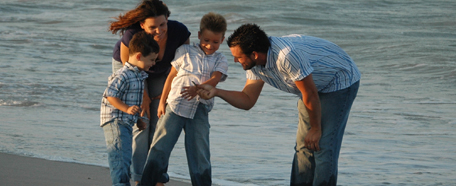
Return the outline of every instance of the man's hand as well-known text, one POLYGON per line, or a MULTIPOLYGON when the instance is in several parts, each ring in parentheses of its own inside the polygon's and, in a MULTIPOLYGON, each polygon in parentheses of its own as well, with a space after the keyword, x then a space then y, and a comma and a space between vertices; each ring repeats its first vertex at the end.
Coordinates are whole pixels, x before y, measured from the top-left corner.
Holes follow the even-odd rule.
POLYGON ((217 89, 214 87, 210 85, 207 84, 197 85, 197 92, 200 97, 207 100, 213 98, 217 93, 217 89))
POLYGON ((319 142, 319 141, 321 137, 321 129, 315 129, 311 128, 308 132, 305 138, 305 144, 307 149, 316 151, 320 151, 319 142))

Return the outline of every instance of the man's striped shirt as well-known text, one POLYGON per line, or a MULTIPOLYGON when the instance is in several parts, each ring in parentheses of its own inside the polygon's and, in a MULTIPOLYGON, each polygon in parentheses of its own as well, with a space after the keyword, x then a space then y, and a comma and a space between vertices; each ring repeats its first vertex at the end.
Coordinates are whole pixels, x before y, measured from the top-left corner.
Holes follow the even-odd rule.
POLYGON ((319 92, 326 93, 341 90, 347 88, 356 82, 360 80, 361 75, 357 67, 349 55, 335 44, 326 40, 314 37, 301 35, 290 35, 281 37, 269 37, 271 44, 267 54, 267 62, 265 66, 256 66, 246 72, 247 79, 257 80, 260 79, 280 90, 298 95, 302 94, 293 82, 301 80, 311 74, 319 92))

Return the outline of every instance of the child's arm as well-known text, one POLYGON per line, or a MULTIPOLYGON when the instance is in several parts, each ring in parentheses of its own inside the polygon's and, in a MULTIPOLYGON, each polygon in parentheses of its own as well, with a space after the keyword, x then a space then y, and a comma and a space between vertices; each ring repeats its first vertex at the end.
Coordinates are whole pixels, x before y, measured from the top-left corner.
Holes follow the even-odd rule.
MULTIPOLYGON (((194 98, 197 94, 197 85, 194 86, 184 87, 182 88, 184 89, 181 93, 184 99, 190 100, 194 98)), ((213 72, 210 79, 202 83, 203 84, 207 84, 213 86, 211 87, 216 87, 216 86, 220 81, 222 77, 222 73, 218 71, 214 71, 216 72, 213 72)))
MULTIPOLYGON (((133 115, 140 112, 140 108, 137 106, 136 105, 130 106, 127 105, 118 98, 116 97, 107 97, 107 99, 111 105, 112 105, 118 109, 128 114, 133 115)), ((145 123, 140 119, 138 119, 137 124, 137 126, 140 131, 145 129, 146 127, 147 129, 147 124, 145 123)))
POLYGON ((168 97, 169 93, 171 89, 171 85, 173 80, 176 76, 177 75, 177 71, 173 65, 164 85, 160 100, 159 106, 157 110, 157 115, 159 118, 163 115, 165 114, 166 106, 166 101, 168 97))
POLYGON ((211 78, 208 80, 202 83, 203 84, 208 84, 214 87, 216 87, 216 86, 220 81, 222 77, 222 73, 218 71, 214 71, 216 72, 213 72, 211 78))
POLYGON ((126 105, 125 103, 118 98, 116 97, 107 97, 107 99, 111 105, 112 105, 116 108, 128 114, 133 115, 134 115, 140 112, 140 108, 139 107, 135 105, 131 106, 126 105))

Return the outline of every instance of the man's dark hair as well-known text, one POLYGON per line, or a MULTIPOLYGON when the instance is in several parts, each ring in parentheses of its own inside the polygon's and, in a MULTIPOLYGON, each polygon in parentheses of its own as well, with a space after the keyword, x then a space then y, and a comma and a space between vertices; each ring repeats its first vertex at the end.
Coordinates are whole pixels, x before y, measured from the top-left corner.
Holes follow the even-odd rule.
POLYGON ((132 39, 129 43, 129 54, 132 55, 137 52, 140 52, 143 56, 147 56, 152 53, 158 53, 159 51, 159 46, 152 35, 148 34, 144 31, 140 31, 134 35, 132 39))
POLYGON ((255 24, 246 24, 242 25, 233 32, 228 38, 227 43, 229 47, 239 46, 245 55, 249 55, 254 51, 263 53, 267 53, 268 50, 270 46, 271 45, 268 37, 264 31, 260 29, 260 27, 255 24))

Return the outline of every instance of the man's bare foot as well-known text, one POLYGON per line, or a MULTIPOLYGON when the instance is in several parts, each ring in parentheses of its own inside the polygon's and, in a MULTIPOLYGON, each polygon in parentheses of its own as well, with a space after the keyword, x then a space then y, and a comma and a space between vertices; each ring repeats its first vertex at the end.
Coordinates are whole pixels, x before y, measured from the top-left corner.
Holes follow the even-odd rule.
POLYGON ((135 181, 135 186, 139 186, 139 181, 135 181))
POLYGON ((164 186, 164 183, 158 183, 154 186, 164 186))

